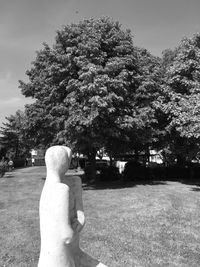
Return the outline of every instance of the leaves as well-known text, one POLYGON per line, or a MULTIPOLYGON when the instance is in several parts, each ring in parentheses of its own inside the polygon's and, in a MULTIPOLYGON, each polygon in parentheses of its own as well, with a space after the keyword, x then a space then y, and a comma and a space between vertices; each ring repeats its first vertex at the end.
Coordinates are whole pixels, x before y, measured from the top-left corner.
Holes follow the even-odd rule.
POLYGON ((121 138, 122 130, 118 124, 119 118, 131 113, 132 105, 131 103, 134 98, 133 92, 137 89, 139 84, 138 77, 138 67, 131 36, 129 31, 122 30, 120 24, 108 18, 102 18, 97 20, 91 19, 82 21, 79 23, 66 26, 56 33, 55 43, 51 49, 46 43, 42 50, 37 52, 37 56, 32 65, 32 69, 26 72, 29 78, 29 83, 20 82, 20 87, 24 95, 33 97, 38 100, 33 104, 26 107, 26 114, 30 119, 27 126, 27 130, 34 136, 36 144, 42 143, 49 144, 60 142, 69 142, 73 144, 80 144, 84 140, 91 147, 98 147, 106 146, 108 142, 113 136, 117 136, 121 138))
POLYGON ((184 156, 190 161, 199 148, 199 140, 200 134, 199 119, 200 81, 200 47, 199 45, 200 35, 196 34, 191 38, 184 38, 178 47, 173 51, 168 51, 167 57, 163 58, 163 62, 165 71, 165 75, 163 72, 165 90, 168 101, 164 101, 163 106, 163 110, 167 117, 168 123, 165 127, 171 139, 167 139, 174 153, 184 156))
POLYGON ((122 29, 120 24, 108 18, 101 18, 96 20, 92 19, 85 20, 78 23, 65 26, 57 32, 54 45, 50 47, 46 43, 38 53, 28 73, 29 82, 20 81, 20 87, 24 95, 36 99, 35 103, 26 107, 26 115, 29 119, 24 127, 36 146, 42 144, 46 146, 57 143, 69 143, 78 148, 82 147, 85 152, 87 148, 92 151, 103 147, 111 152, 124 147, 134 149, 150 147, 166 148, 171 141, 171 147, 175 147, 176 140, 180 139, 186 144, 188 139, 199 138, 200 133, 199 124, 200 64, 200 35, 196 34, 191 38, 184 38, 178 47, 173 50, 164 50, 162 59, 153 56, 145 49, 134 47, 130 31, 122 29))

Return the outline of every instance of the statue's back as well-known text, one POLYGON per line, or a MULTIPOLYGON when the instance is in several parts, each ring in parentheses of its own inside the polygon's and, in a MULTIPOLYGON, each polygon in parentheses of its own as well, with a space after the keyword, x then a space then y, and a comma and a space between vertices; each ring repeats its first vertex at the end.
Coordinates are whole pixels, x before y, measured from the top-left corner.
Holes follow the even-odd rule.
POLYGON ((52 184, 45 184, 41 195, 40 202, 40 223, 41 245, 41 249, 39 262, 38 267, 73 267, 75 266, 71 255, 68 243, 73 234, 70 226, 69 209, 69 188, 67 185, 60 183, 52 184))

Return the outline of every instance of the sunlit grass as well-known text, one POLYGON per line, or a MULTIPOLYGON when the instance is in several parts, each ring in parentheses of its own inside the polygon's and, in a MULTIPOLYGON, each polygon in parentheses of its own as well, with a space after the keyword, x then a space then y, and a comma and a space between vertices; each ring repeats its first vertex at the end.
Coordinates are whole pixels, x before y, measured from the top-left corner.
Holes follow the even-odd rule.
MULTIPOLYGON (((196 267, 200 266, 200 194, 199 187, 192 185, 187 185, 176 182, 159 183, 142 185, 137 185, 132 187, 112 189, 97 189, 93 188, 84 190, 83 195, 86 218, 86 224, 81 237, 81 247, 89 254, 94 257, 99 259, 110 267, 131 267, 135 266, 139 267, 170 266, 196 267)), ((30 167, 32 168, 22 169, 12 173, 10 177, 0 178, 0 266, 31 267, 37 266, 40 245, 38 207, 40 195, 44 181, 45 173, 45 167, 30 167)))

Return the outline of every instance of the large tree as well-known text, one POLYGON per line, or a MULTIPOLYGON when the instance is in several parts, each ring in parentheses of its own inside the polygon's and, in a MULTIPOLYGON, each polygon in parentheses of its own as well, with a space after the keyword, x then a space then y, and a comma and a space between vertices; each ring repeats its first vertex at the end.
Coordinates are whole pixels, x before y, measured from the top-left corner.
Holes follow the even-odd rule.
POLYGON ((55 43, 52 48, 45 44, 42 50, 38 51, 36 59, 32 63, 32 67, 27 73, 29 79, 28 83, 20 81, 20 86, 24 95, 36 99, 35 103, 27 107, 26 112, 30 120, 29 120, 27 129, 30 133, 34 133, 34 139, 37 144, 46 142, 46 146, 53 143, 68 143, 75 145, 87 154, 91 161, 94 161, 97 149, 104 146, 109 147, 112 151, 111 140, 115 139, 115 144, 122 140, 124 135, 121 126, 121 118, 132 113, 132 104, 134 97, 134 92, 139 87, 138 74, 138 68, 130 31, 122 29, 121 25, 108 18, 102 18, 97 20, 91 19, 82 21, 79 23, 66 26, 57 32, 55 43))
POLYGON ((166 89, 168 101, 165 103, 164 108, 167 115, 168 113, 168 124, 166 128, 169 134, 169 150, 174 153, 178 162, 182 163, 186 160, 190 160, 195 157, 199 149, 200 139, 200 128, 199 124, 200 114, 200 73, 200 34, 196 34, 191 38, 184 38, 178 47, 173 51, 168 51, 164 53, 163 62, 165 73, 166 89))

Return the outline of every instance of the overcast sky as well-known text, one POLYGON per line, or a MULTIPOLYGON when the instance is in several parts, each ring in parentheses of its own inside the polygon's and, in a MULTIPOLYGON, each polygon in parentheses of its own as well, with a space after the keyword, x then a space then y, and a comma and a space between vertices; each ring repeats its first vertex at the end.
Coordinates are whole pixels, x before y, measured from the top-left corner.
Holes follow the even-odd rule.
POLYGON ((19 109, 23 110, 24 103, 30 103, 30 99, 23 97, 18 87, 18 79, 26 80, 25 71, 30 68, 30 63, 35 59, 35 51, 41 49, 43 41, 51 45, 54 40, 56 30, 61 28, 64 25, 79 21, 85 18, 105 16, 109 16, 116 20, 120 21, 124 28, 130 28, 134 38, 134 44, 145 48, 155 55, 160 56, 162 51, 167 48, 174 48, 184 36, 190 37, 196 32, 200 32, 200 0, 98 0, 0 0, 0 126, 5 117, 15 113, 19 109))

